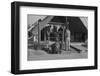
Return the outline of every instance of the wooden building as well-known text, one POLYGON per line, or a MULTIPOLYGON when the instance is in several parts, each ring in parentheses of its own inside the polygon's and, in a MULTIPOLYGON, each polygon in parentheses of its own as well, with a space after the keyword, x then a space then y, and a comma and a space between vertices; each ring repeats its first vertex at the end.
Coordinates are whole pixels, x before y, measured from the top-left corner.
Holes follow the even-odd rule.
POLYGON ((53 42, 55 42, 58 38, 59 40, 63 45, 64 48, 66 48, 65 37, 66 39, 65 32, 66 34, 66 29, 70 30, 70 41, 73 42, 85 42, 87 39, 87 30, 88 30, 86 26, 88 25, 83 22, 84 20, 80 17, 71 17, 55 16, 48 16, 42 20, 39 20, 33 24, 32 25, 28 30, 29 31, 33 33, 31 34, 33 34, 31 39, 30 37, 28 41, 30 42, 31 40, 33 43, 37 43, 39 45, 44 45, 53 44, 53 42), (59 32, 59 36, 58 34, 59 32))

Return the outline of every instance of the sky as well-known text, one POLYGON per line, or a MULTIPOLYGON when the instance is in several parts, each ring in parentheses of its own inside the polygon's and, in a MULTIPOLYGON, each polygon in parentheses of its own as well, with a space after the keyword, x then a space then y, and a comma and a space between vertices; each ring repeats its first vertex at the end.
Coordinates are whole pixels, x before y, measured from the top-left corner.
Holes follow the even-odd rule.
POLYGON ((28 25, 31 25, 38 21, 40 19, 44 20, 43 19, 47 16, 39 15, 35 15, 29 14, 28 17, 28 25))

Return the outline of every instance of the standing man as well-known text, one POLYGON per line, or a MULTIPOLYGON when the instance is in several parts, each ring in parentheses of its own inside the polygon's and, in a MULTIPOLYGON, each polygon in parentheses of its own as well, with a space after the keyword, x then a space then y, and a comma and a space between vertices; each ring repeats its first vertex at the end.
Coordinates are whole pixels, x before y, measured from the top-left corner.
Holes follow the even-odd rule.
POLYGON ((65 36, 66 38, 65 37, 66 42, 66 50, 69 51, 70 49, 70 31, 67 27, 65 36))

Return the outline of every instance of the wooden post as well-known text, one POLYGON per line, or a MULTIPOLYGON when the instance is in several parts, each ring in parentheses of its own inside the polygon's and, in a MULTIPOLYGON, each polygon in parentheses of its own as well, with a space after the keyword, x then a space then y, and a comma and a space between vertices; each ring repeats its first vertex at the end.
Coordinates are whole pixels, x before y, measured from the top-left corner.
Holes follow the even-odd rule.
POLYGON ((64 41, 64 24, 63 26, 63 33, 62 40, 62 44, 64 47, 62 47, 62 48, 66 49, 64 48, 65 46, 64 41))
POLYGON ((67 22, 67 18, 66 16, 65 28, 65 35, 64 33, 65 37, 64 35, 65 39, 65 48, 66 52, 67 50, 66 44, 67 46, 66 41, 67 41, 66 38, 66 32, 67 22))
POLYGON ((40 36, 41 38, 40 33, 40 28, 39 27, 41 20, 42 19, 38 20, 38 46, 40 49, 40 36))

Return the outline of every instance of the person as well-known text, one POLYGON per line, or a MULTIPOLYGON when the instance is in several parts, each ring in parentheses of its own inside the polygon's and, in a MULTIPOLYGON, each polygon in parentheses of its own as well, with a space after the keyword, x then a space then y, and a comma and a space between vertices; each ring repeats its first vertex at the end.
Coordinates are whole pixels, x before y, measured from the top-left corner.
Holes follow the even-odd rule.
POLYGON ((70 31, 67 27, 65 35, 65 37, 66 46, 66 50, 69 51, 70 49, 70 31))
POLYGON ((56 41, 57 35, 57 26, 53 26, 53 41, 56 41))
POLYGON ((59 39, 61 42, 62 40, 63 30, 62 26, 58 29, 59 39))
POLYGON ((61 45, 58 38, 56 38, 56 52, 60 54, 61 52, 61 45))
POLYGON ((56 39, 56 42, 51 45, 51 54, 60 54, 61 53, 60 46, 58 39, 56 39))
POLYGON ((49 35, 50 37, 50 30, 51 26, 47 26, 46 29, 47 30, 43 33, 46 33, 46 40, 48 40, 49 42, 50 38, 49 35))

